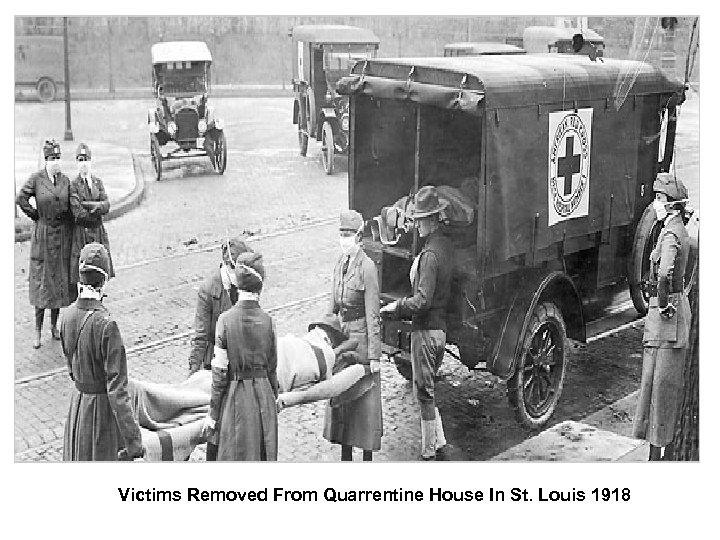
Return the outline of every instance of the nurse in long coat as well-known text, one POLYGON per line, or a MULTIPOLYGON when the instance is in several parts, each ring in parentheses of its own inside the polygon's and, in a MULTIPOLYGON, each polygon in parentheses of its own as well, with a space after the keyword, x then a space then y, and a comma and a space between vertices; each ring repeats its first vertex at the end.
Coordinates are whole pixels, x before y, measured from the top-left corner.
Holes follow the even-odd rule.
POLYGON ((259 297, 265 275, 261 254, 247 252, 239 255, 235 263, 238 291, 238 300, 234 306, 220 315, 217 322, 215 349, 212 361, 212 385, 210 411, 202 430, 206 437, 214 434, 215 427, 219 421, 217 461, 277 461, 278 441, 278 429, 276 403, 278 391, 276 338, 274 324, 271 318, 259 305, 259 297))
MULTIPOLYGON (((364 222, 362 217, 357 211, 343 211, 340 216, 340 242, 343 253, 334 267, 330 311, 340 317, 343 332, 358 343, 357 352, 362 363, 379 362, 381 352, 379 291, 377 271, 374 263, 365 253, 360 244, 364 222)), ((341 459, 345 461, 352 460, 352 447, 363 448, 363 460, 372 461, 372 452, 380 450, 383 431, 380 372, 374 370, 343 394, 331 400, 326 407, 324 437, 332 443, 341 444, 341 459)))
POLYGON ((108 236, 103 221, 103 216, 109 212, 110 206, 102 180, 93 174, 91 168, 91 150, 87 144, 81 143, 78 147, 76 153, 76 159, 78 166, 78 173, 70 182, 69 198, 71 210, 75 221, 71 254, 71 283, 78 283, 78 264, 80 252, 83 246, 89 243, 96 242, 105 246, 109 257, 109 268, 108 275, 110 279, 115 276, 108 236))
POLYGON ((16 202, 20 208, 33 222, 30 249, 29 282, 29 301, 35 308, 36 337, 32 347, 39 348, 41 344, 41 333, 46 308, 51 310, 51 334, 54 339, 60 339, 57 327, 57 322, 60 308, 70 305, 77 296, 77 288, 70 278, 70 264, 73 228, 73 217, 70 209, 69 196, 70 179, 60 171, 60 145, 55 141, 46 141, 43 147, 43 153, 45 160, 45 168, 31 175, 22 187, 16 198, 16 202), (35 206, 30 204, 30 198, 35 198, 35 206))
POLYGON ((102 244, 92 243, 83 248, 80 255, 80 287, 79 298, 64 314, 61 326, 62 349, 67 361, 69 375, 75 385, 64 430, 63 459, 67 461, 114 461, 118 459, 118 452, 123 448, 130 459, 140 457, 144 454, 140 429, 135 417, 127 390, 128 384, 126 353, 118 327, 102 302, 104 287, 107 281, 109 266, 109 258, 102 244))
POLYGON ((650 442, 650 460, 661 459, 661 449, 665 446, 665 455, 672 455, 671 448, 677 416, 682 400, 684 381, 684 368, 689 340, 691 313, 689 302, 684 290, 684 277, 689 251, 689 237, 681 215, 688 197, 686 187, 669 173, 660 173, 654 184, 656 199, 654 204, 658 219, 664 223, 655 247, 650 256, 652 276, 651 296, 643 334, 644 353, 640 392, 633 427, 634 436, 650 442))

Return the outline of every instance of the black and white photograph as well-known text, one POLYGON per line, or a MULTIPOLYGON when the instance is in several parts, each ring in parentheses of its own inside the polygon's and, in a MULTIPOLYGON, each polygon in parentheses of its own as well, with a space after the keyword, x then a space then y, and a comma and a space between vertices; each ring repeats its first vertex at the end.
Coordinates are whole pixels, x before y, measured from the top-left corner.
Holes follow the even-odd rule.
POLYGON ((700 16, 175 15, 167 4, 161 16, 14 16, 14 462, 102 461, 457 462, 603 462, 700 461, 699 422, 700 16))

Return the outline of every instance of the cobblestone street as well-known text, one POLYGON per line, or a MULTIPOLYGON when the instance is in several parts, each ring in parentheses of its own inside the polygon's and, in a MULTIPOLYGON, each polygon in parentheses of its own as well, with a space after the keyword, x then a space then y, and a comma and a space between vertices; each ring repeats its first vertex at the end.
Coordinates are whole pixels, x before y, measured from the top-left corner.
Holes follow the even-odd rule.
MULTIPOLYGON (((215 99, 214 106, 226 120, 229 154, 225 175, 214 174, 207 159, 182 160, 168 166, 161 181, 154 178, 143 120, 150 101, 84 102, 73 106, 76 140, 97 138, 112 144, 124 144, 133 154, 135 173, 145 181, 145 198, 138 208, 107 224, 117 277, 108 284, 106 304, 117 321, 127 349, 130 377, 155 382, 179 382, 186 377, 198 285, 220 261, 219 241, 229 235, 244 235, 264 255, 267 277, 260 304, 274 317, 279 335, 305 333, 308 323, 326 312, 332 267, 338 255, 337 215, 348 204, 347 159, 338 158, 335 175, 325 176, 320 159, 320 144, 311 140, 307 158, 297 152, 297 129, 291 122, 292 100, 284 98, 231 99, 215 99)), ((47 319, 41 349, 33 350, 33 311, 28 301, 27 273, 30 242, 18 242, 14 248, 15 401, 14 450, 17 461, 56 461, 62 458, 62 434, 72 386, 59 343, 51 339, 47 319)), ((448 354, 439 375, 437 393, 448 439, 457 449, 456 459, 487 460, 534 434, 518 424, 507 401, 505 383, 485 372, 469 371, 448 354)), ((573 350, 562 397, 550 426, 568 419, 579 420, 638 389, 642 362, 641 323, 573 350)), ((384 434, 377 461, 415 461, 420 451, 420 419, 409 385, 389 360, 382 363, 384 434)), ((340 449, 322 438, 325 402, 288 409, 279 414, 279 460, 284 461, 340 461, 340 449)), ((693 203, 699 202, 699 176, 697 138, 697 102, 684 108, 678 128, 678 167, 684 168, 693 203)), ((15 105, 17 132, 35 137, 34 124, 44 111, 57 120, 62 103, 15 105)), ((48 129, 56 133, 60 127, 52 124, 48 129)), ((199 449, 194 459, 205 458, 199 449)))

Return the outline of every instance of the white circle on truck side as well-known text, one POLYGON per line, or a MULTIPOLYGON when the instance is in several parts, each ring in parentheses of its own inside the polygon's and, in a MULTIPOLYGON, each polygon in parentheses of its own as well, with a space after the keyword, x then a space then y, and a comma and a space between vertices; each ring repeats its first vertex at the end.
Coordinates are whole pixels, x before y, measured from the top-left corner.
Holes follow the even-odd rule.
POLYGON ((568 217, 578 208, 588 184, 588 180, 590 156, 590 148, 588 132, 584 122, 578 114, 571 112, 563 117, 556 128, 550 153, 550 187, 552 204, 559 217, 568 217))

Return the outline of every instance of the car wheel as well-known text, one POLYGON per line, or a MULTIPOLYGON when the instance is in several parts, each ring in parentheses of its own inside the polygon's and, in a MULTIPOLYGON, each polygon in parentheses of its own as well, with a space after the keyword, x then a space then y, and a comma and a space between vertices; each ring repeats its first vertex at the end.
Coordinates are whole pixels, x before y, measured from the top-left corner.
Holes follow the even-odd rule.
POLYGON ((41 102, 46 103, 51 102, 55 99, 57 91, 56 85, 54 81, 48 78, 41 78, 38 82, 36 86, 36 92, 38 97, 41 102))
POLYGON ((525 335, 520 355, 516 362, 514 374, 507 383, 507 393, 510 404, 514 407, 518 420, 527 427, 538 428, 545 424, 554 412, 561 393, 566 372, 567 359, 566 328, 561 312, 553 302, 545 302, 535 308, 527 331, 525 335))
POLYGON ((334 160, 335 150, 333 129, 329 122, 325 122, 323 125, 322 134, 322 159, 325 172, 328 175, 333 174, 334 168, 334 160))
POLYGON ((650 203, 645 209, 638 224, 634 237, 632 252, 628 262, 629 265, 627 275, 631 298, 637 312, 642 316, 647 315, 649 304, 649 294, 645 287, 650 277, 650 254, 654 248, 662 228, 662 223, 657 221, 655 211, 650 203))
POLYGON ((412 364, 410 360, 398 354, 393 359, 395 365, 398 372, 402 377, 408 381, 412 382, 413 377, 412 368, 412 364))
POLYGON ((151 157, 156 178, 157 182, 161 180, 162 172, 162 155, 159 143, 157 138, 154 134, 151 137, 151 157))
POLYGON ((225 172, 227 163, 227 152, 226 139, 224 131, 220 131, 215 146, 214 155, 215 153, 215 165, 217 172, 221 175, 225 172))

